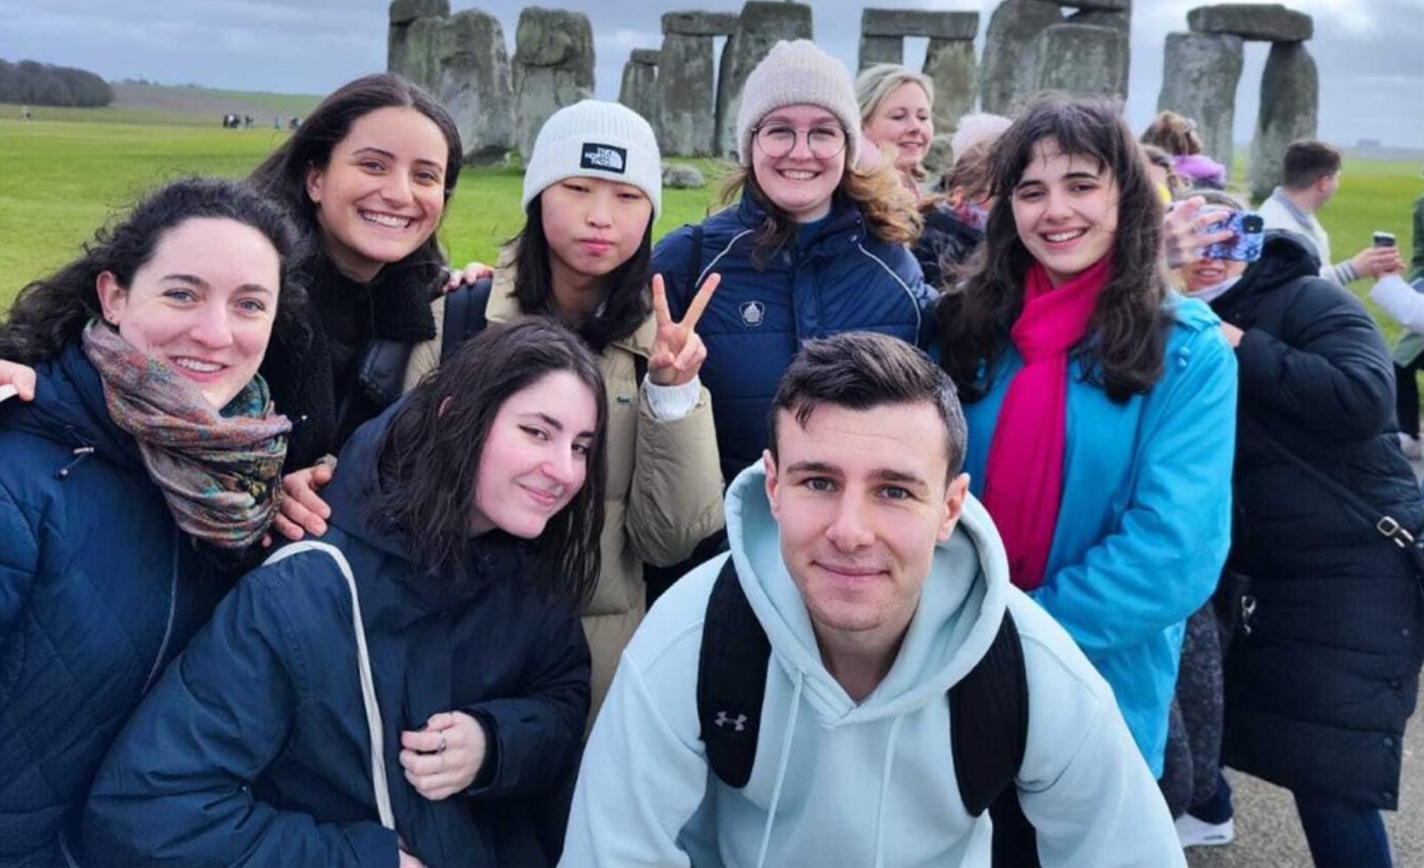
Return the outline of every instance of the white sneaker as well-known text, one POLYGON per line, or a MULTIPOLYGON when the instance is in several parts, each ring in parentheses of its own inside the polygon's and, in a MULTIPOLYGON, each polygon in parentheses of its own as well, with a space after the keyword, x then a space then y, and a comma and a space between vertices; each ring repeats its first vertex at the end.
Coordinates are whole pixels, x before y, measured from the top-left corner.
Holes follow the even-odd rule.
POLYGON ((1208 823, 1186 812, 1175 821, 1176 830, 1182 847, 1187 848, 1197 846, 1220 846, 1228 844, 1234 839, 1234 819, 1229 819, 1219 824, 1208 823))
POLYGON ((1424 448, 1421 448, 1421 444, 1419 439, 1399 431, 1398 436, 1402 452, 1406 457, 1412 461, 1418 461, 1424 458, 1424 448))

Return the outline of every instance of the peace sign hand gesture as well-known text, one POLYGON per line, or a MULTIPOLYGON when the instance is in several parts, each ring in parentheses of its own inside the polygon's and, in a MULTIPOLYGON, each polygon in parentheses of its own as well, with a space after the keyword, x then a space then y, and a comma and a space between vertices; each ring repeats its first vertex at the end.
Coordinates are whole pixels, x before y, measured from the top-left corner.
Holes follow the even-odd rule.
POLYGON ((673 320, 667 302, 664 282, 660 274, 652 277, 652 290, 657 332, 648 363, 648 378, 659 386, 680 386, 692 381, 698 374, 707 354, 705 345, 694 329, 720 282, 720 275, 714 273, 709 276, 699 289, 680 324, 673 320))

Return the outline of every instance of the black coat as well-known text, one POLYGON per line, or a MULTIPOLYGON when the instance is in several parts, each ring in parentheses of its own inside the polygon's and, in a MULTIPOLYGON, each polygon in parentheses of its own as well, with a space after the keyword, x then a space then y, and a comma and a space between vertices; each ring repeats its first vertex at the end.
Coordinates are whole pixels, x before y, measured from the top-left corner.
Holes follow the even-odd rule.
POLYGON ((1424 646, 1424 615, 1419 580, 1403 553, 1373 529, 1373 520, 1354 511, 1265 443, 1263 433, 1413 532, 1424 527, 1424 511, 1412 471, 1400 452, 1395 433, 1392 363, 1381 334, 1363 305, 1343 288, 1318 277, 1318 261, 1288 235, 1270 235, 1262 259, 1249 268, 1239 283, 1211 304, 1222 319, 1246 331, 1237 352, 1240 380, 1235 486, 1237 518, 1230 564, 1251 576, 1256 606, 1249 635, 1238 637, 1227 662, 1224 763, 1295 791, 1332 796, 1379 808, 1396 807, 1404 727, 1415 705, 1424 646))
POLYGON ((425 577, 411 559, 406 538, 368 525, 361 509, 374 490, 374 451, 394 408, 357 431, 342 454, 340 468, 326 492, 332 509, 331 530, 321 539, 344 552, 354 573, 384 735, 384 761, 397 831, 389 831, 378 822, 349 588, 331 555, 304 551, 248 574, 148 696, 95 778, 84 829, 89 851, 111 865, 392 865, 397 863, 396 834, 426 866, 539 865, 553 858, 540 839, 544 797, 564 789, 572 778, 589 705, 589 655, 576 613, 543 602, 526 573, 528 545, 495 531, 475 539, 468 563, 478 579, 457 586, 425 577), (419 729, 433 713, 460 709, 480 721, 488 734, 489 754, 474 787, 442 801, 427 801, 405 779, 399 760, 401 730, 419 729))
POLYGON ((936 292, 943 290, 946 280, 945 269, 963 265, 984 240, 984 232, 966 223, 946 204, 940 204, 922 214, 924 222, 922 232, 912 250, 923 271, 925 284, 936 292))

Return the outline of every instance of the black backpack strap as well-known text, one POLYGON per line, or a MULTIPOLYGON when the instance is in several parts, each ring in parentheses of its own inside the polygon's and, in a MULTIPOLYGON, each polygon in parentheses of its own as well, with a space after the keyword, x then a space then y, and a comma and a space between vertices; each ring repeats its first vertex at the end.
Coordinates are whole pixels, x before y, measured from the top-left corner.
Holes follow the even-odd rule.
POLYGON ((441 361, 447 359, 468 339, 484 329, 487 324, 486 310, 492 289, 493 277, 485 277, 472 284, 464 284, 446 296, 442 328, 441 361))
POLYGON ((1012 787, 1023 761, 1028 733, 1029 698, 1023 652, 1019 634, 1011 616, 1006 609, 999 631, 987 652, 968 674, 949 690, 951 745, 961 799, 971 815, 977 817, 1004 791, 1012 787))
POLYGON ((743 788, 749 780, 756 754, 771 648, 765 632, 752 610, 740 585, 733 559, 729 555, 716 580, 707 605, 700 652, 697 688, 697 699, 702 738, 712 770, 728 786, 743 788))

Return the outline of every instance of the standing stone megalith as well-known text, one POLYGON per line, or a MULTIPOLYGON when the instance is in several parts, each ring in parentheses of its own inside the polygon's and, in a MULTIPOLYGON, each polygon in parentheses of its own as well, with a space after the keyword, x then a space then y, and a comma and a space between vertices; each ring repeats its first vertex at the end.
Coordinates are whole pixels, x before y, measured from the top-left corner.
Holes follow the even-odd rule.
POLYGON ((745 83, 751 72, 780 40, 813 39, 813 23, 811 6, 800 3, 765 0, 749 0, 743 7, 737 26, 724 47, 717 89, 716 110, 717 123, 716 150, 719 155, 735 156, 737 152, 736 120, 745 83))
POLYGON ((935 131, 945 132, 955 128, 960 118, 972 111, 977 92, 977 65, 972 40, 930 39, 923 71, 933 82, 935 93, 932 108, 932 117, 935 131))
POLYGON ((423 0, 418 4, 410 0, 397 0, 391 6, 388 70, 402 75, 431 92, 451 114, 461 135, 464 162, 478 164, 497 162, 515 146, 514 106, 510 65, 501 24, 492 16, 476 10, 466 10, 449 17, 440 11, 449 7, 443 0, 423 0))
POLYGON ((656 128, 656 118, 659 99, 657 87, 660 52, 652 49, 634 49, 624 67, 620 91, 619 102, 636 112, 647 120, 656 128))
POLYGON ((592 97, 594 86, 594 47, 591 25, 585 13, 529 7, 521 12, 516 35, 516 49, 513 66, 513 86, 517 115, 517 139, 521 157, 528 160, 538 131, 546 120, 558 109, 592 97))
POLYGON ((1316 135, 1318 114, 1318 74, 1316 65, 1303 42, 1277 42, 1272 44, 1262 77, 1259 114, 1252 144, 1247 183, 1254 198, 1265 198, 1281 180, 1284 151, 1290 142, 1302 138, 1312 138, 1316 135))
POLYGON ((980 72, 980 97, 982 111, 1006 115, 1011 114, 1017 104, 1035 91, 1038 73, 1035 53, 1039 37, 1051 26, 1061 24, 1063 20, 1062 10, 1057 4, 1043 0, 1006 0, 993 11, 987 30, 980 72))
POLYGON ((660 54, 659 95, 656 127, 662 152, 666 155, 689 156, 708 156, 714 151, 716 130, 715 115, 715 75, 716 77, 713 37, 666 33, 660 54))
POLYGON ((1243 40, 1238 36, 1225 34, 1171 33, 1166 38, 1163 83, 1157 106, 1159 111, 1170 110, 1194 120, 1206 155, 1225 166, 1229 178, 1232 161, 1235 97, 1243 65, 1243 40))
POLYGON ((1126 34, 1115 28, 1063 23, 1052 26, 1040 35, 1035 51, 1037 58, 1037 90, 1059 90, 1076 97, 1103 97, 1120 100, 1125 99, 1128 73, 1128 39, 1126 34))

